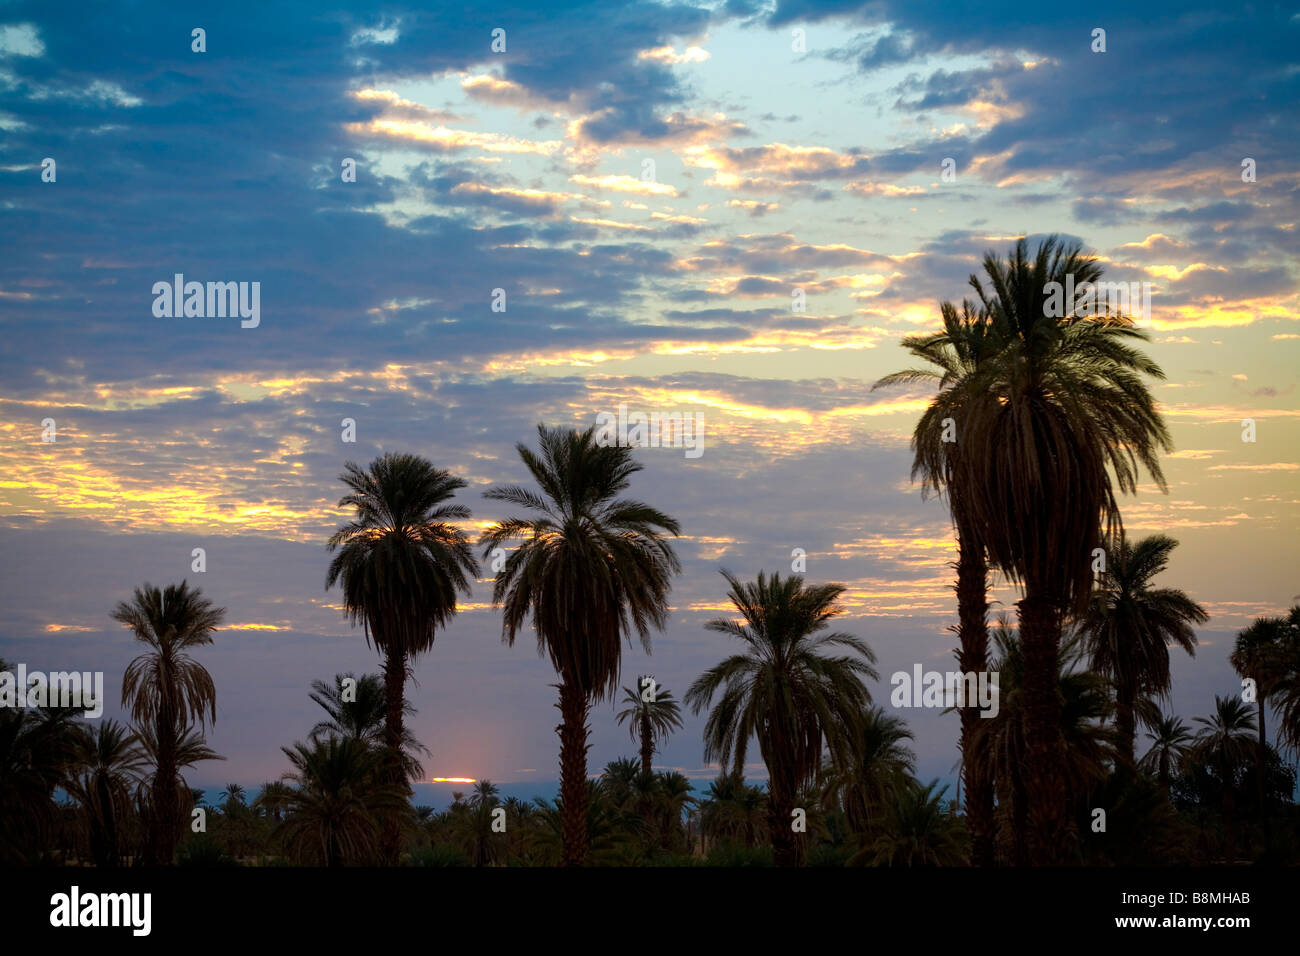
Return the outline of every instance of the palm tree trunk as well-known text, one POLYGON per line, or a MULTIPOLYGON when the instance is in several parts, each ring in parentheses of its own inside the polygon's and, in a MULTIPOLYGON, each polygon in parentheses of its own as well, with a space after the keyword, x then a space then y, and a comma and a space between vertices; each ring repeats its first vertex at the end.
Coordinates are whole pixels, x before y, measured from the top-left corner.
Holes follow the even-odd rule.
POLYGON ((1116 697, 1116 709, 1115 722, 1118 739, 1119 751, 1120 773, 1129 774, 1134 766, 1135 754, 1136 720, 1135 714, 1136 704, 1136 690, 1131 681, 1124 680, 1118 683, 1116 697))
POLYGON ((1061 628, 1061 615, 1057 603, 1035 594, 1031 586, 1027 586, 1027 596, 1018 603, 1020 628, 1024 659, 1026 766, 1024 770, 1025 787, 1029 800, 1029 855, 1034 866, 1058 865, 1074 856, 1066 803, 1064 744, 1060 726, 1061 712, 1058 673, 1058 657, 1061 628))
POLYGON ((587 719, 589 707, 587 696, 575 682, 562 678, 559 705, 563 720, 556 730, 560 738, 561 792, 562 811, 561 818, 564 866, 582 866, 585 862, 588 846, 587 834, 588 794, 587 770, 588 732, 587 719))
MULTIPOLYGON (((992 866, 994 861, 994 786, 986 746, 980 743, 977 733, 981 719, 979 708, 968 701, 960 711, 962 770, 966 786, 965 813, 972 840, 972 865, 979 867, 992 866)), ((964 536, 959 533, 959 553, 956 590, 958 604, 960 649, 958 654, 959 666, 963 672, 981 674, 988 670, 987 593, 987 563, 982 550, 971 543, 974 537, 968 533, 964 536)))
POLYGON ((652 771, 652 760, 654 749, 654 743, 650 718, 648 713, 643 713, 640 718, 640 745, 641 767, 642 773, 649 775, 652 771))
POLYGON ((177 728, 174 712, 165 699, 159 709, 155 727, 157 750, 157 761, 152 788, 154 823, 152 837, 151 864, 157 866, 169 866, 173 863, 177 840, 177 821, 176 817, 178 777, 176 761, 177 728))
POLYGON ((780 773, 779 766, 771 769, 769 781, 768 822, 770 840, 773 848, 774 864, 778 867, 794 867, 799 863, 792 826, 793 794, 795 789, 780 773))
MULTIPOLYGON (((394 651, 386 654, 383 665, 386 701, 385 743, 387 772, 390 781, 409 795, 409 788, 401 758, 401 749, 404 732, 403 722, 404 692, 407 670, 407 659, 404 653, 394 651)), ((387 866, 396 866, 400 863, 402 818, 398 811, 386 815, 381 833, 380 850, 382 863, 387 866)))

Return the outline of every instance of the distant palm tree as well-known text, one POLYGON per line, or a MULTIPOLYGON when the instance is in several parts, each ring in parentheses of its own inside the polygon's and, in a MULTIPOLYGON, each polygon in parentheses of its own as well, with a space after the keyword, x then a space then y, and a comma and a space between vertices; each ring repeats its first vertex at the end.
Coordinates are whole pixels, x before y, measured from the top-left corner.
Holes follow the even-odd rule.
POLYGON ((660 848, 671 851, 677 849, 684 839, 683 816, 696 802, 689 779, 678 771, 667 771, 656 774, 656 815, 660 825, 658 837, 660 848))
POLYGON ((229 783, 222 792, 223 796, 222 804, 225 811, 229 812, 231 808, 238 806, 243 807, 246 803, 246 793, 243 787, 236 783, 229 783))
POLYGON ((730 764, 737 777, 742 773, 750 738, 756 738, 769 773, 769 827, 776 866, 794 866, 798 858, 791 826, 794 796, 818 774, 824 747, 829 749, 835 767, 848 767, 861 716, 872 699, 863 679, 877 679, 874 654, 862 640, 843 632, 825 633, 830 621, 845 610, 839 600, 846 589, 842 584, 806 585, 801 576, 759 575, 755 583, 745 584, 723 570, 730 589, 729 598, 742 619, 719 618, 707 622, 706 628, 741 640, 747 649, 705 672, 690 688, 685 699, 697 715, 722 691, 706 722, 704 760, 730 764))
POLYGON ((618 688, 623 640, 635 632, 649 653, 651 631, 666 625, 671 578, 681 566, 665 534, 678 536, 680 528, 675 519, 639 501, 617 497, 628 487, 630 477, 642 469, 626 446, 597 445, 593 426, 584 431, 538 426, 540 454, 519 443, 517 451, 542 494, 517 486, 491 488, 484 496, 538 513, 533 517, 510 517, 493 525, 482 537, 485 556, 517 538, 523 539, 494 578, 493 603, 504 607, 503 637, 510 645, 531 618, 540 654, 546 653, 559 677, 561 792, 559 803, 563 817, 563 864, 569 867, 584 864, 588 839, 587 720, 591 702, 611 696, 618 688))
POLYGON ((640 738, 641 772, 648 774, 652 772, 652 759, 656 749, 657 742, 669 736, 674 729, 679 729, 682 725, 679 705, 670 692, 653 684, 653 677, 640 676, 635 687, 642 689, 625 688, 624 704, 630 705, 616 715, 617 722, 621 725, 630 719, 629 732, 634 740, 640 738), (652 690, 653 698, 647 699, 652 690))
MULTIPOLYGON (((911 445, 914 455, 911 480, 922 479, 923 495, 946 492, 958 546, 956 595, 958 604, 958 666, 964 674, 987 672, 989 644, 987 619, 989 566, 967 499, 973 479, 962 470, 970 467, 961 454, 970 447, 977 454, 981 451, 956 433, 957 426, 976 404, 997 401, 977 375, 983 363, 991 360, 1001 347, 1000 326, 992 321, 988 312, 963 301, 960 311, 950 302, 941 303, 942 331, 904 337, 902 347, 929 366, 896 372, 877 381, 872 388, 916 382, 934 384, 940 390, 914 428, 911 445)), ((972 862, 978 866, 992 866, 994 792, 986 755, 978 752, 977 733, 981 715, 976 701, 960 708, 962 772, 966 782, 966 818, 972 837, 972 862)))
POLYGON ((1149 338, 1128 316, 1080 314, 1075 303, 1063 303, 1063 316, 1053 308, 1051 288, 1096 283, 1103 271, 1098 259, 1083 255, 1081 245, 1050 236, 1031 254, 1022 237, 1005 260, 990 251, 983 260, 986 285, 975 275, 970 282, 996 329, 997 354, 981 362, 968 387, 992 394, 997 400, 966 405, 960 424, 961 439, 981 453, 963 458, 963 504, 993 566, 1024 589, 1018 608, 1024 651, 1025 781, 1029 799, 1030 851, 1035 864, 1053 864, 1074 853, 1075 830, 1068 822, 1056 663, 1066 615, 1085 611, 1092 587, 1093 551, 1122 530, 1115 491, 1134 493, 1141 466, 1164 488, 1157 454, 1171 447, 1169 434, 1143 377, 1163 378, 1163 371, 1135 346, 1149 338))
POLYGON ((378 855, 382 820, 390 819, 407 806, 404 788, 390 781, 384 754, 355 739, 334 737, 282 749, 295 769, 283 778, 296 785, 282 798, 286 816, 280 830, 291 855, 303 863, 335 867, 372 861, 378 855))
MULTIPOLYGON (((349 460, 340 479, 350 490, 338 504, 355 510, 355 517, 329 538, 328 550, 335 555, 328 569, 326 588, 342 583, 344 608, 351 622, 363 624, 365 637, 383 654, 386 709, 385 742, 390 782, 406 791, 408 780, 403 760, 405 685, 411 663, 433 645, 437 629, 444 627, 457 612, 457 594, 469 595, 478 569, 467 536, 452 523, 472 517, 467 506, 446 504, 467 483, 416 455, 387 453, 364 469, 349 460)), ((395 815, 384 823, 383 858, 388 865, 396 865, 400 851, 400 816, 395 815)))
POLYGON ((873 830, 877 835, 868 846, 849 860, 849 865, 871 864, 877 866, 906 867, 931 866, 958 866, 965 863, 967 855, 962 826, 959 820, 948 812, 944 798, 947 788, 936 789, 938 780, 925 785, 912 781, 886 806, 884 819, 873 830))
MULTIPOLYGON (((384 746, 388 712, 384 679, 380 674, 367 674, 357 678, 349 673, 336 675, 332 683, 321 680, 313 680, 310 698, 325 711, 329 719, 318 722, 312 729, 310 737, 339 736, 358 739, 372 746, 384 746), (356 686, 345 689, 344 680, 352 680, 356 686)), ((416 738, 404 721, 401 753, 407 779, 421 779, 425 771, 416 754, 430 752, 416 738)), ((414 715, 416 709, 410 701, 403 701, 403 718, 414 715)))
POLYGON ((149 830, 151 836, 149 860, 153 865, 171 865, 179 838, 181 801, 178 750, 193 721, 202 729, 207 719, 215 722, 216 690, 209 672, 189 655, 195 648, 212 643, 212 634, 221 624, 226 613, 184 582, 161 589, 148 584, 135 590, 132 601, 119 603, 111 616, 132 631, 135 638, 150 649, 130 662, 123 677, 122 704, 129 709, 140 736, 152 739, 155 764, 150 802, 154 818, 149 830))
POLYGON ((267 819, 277 824, 282 821, 284 812, 292 795, 291 788, 281 781, 268 781, 262 785, 258 796, 253 802, 252 806, 254 810, 263 813, 267 819))
POLYGON ((1191 751, 1194 740, 1189 727, 1178 716, 1167 716, 1160 719, 1146 736, 1154 743, 1139 763, 1142 770, 1155 771, 1159 784, 1168 797, 1172 776, 1179 771, 1184 760, 1191 751))
POLYGON ((888 714, 883 707, 873 706, 864 713, 861 726, 853 743, 851 764, 839 771, 829 764, 824 768, 826 796, 843 809, 852 832, 860 834, 876 823, 886 807, 911 785, 916 757, 903 741, 914 739, 903 719, 888 714))
POLYGON ((1197 640, 1194 627, 1210 619, 1202 607, 1180 589, 1152 587, 1153 579, 1167 568, 1169 555, 1179 542, 1159 533, 1133 542, 1122 534, 1107 556, 1106 569, 1079 625, 1086 637, 1091 669, 1110 678, 1116 693, 1116 726, 1122 766, 1133 767, 1136 730, 1136 708, 1139 695, 1166 696, 1171 686, 1169 646, 1177 644, 1193 656, 1197 640))
POLYGON ((731 772, 724 772, 710 786, 700 803, 701 835, 715 841, 740 841, 748 850, 756 846, 758 829, 766 826, 767 798, 762 789, 746 784, 742 776, 731 772))
POLYGON ((1194 718, 1204 728, 1197 737, 1195 752, 1200 759, 1213 769, 1221 788, 1226 840, 1226 854, 1228 863, 1235 863, 1236 835, 1234 815, 1235 807, 1235 790, 1239 769, 1255 754, 1254 723, 1245 704, 1237 696, 1221 697, 1215 696, 1216 712, 1209 718, 1194 718))
POLYGON ((68 792, 81 807, 87 821, 91 854, 96 867, 113 868, 119 866, 123 847, 123 827, 131 811, 131 794, 144 777, 147 757, 135 734, 116 720, 106 719, 94 729, 80 727, 77 741, 78 749, 74 760, 78 770, 67 783, 68 792))
POLYGON ((471 848, 470 855, 475 867, 482 867, 494 861, 502 847, 494 839, 493 824, 494 818, 493 813, 500 805, 499 788, 486 779, 475 783, 468 802, 470 812, 467 818, 469 825, 468 837, 471 848))

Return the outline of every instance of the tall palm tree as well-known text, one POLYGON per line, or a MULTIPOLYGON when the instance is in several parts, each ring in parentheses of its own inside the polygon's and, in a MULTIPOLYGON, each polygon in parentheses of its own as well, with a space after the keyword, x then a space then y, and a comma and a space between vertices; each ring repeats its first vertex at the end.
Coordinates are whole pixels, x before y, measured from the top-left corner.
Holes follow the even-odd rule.
POLYGON ((97 867, 112 868, 119 866, 123 845, 123 828, 131 809, 131 793, 144 777, 147 757, 136 735, 116 720, 107 719, 94 728, 81 727, 78 735, 76 761, 78 770, 67 783, 68 792, 81 807, 87 821, 91 854, 97 867))
POLYGON ((1092 586, 1093 551, 1122 530, 1115 492, 1134 493, 1141 467, 1164 489, 1157 453, 1171 447, 1169 434, 1143 377, 1163 378, 1163 371, 1135 346, 1148 338, 1126 315, 1080 315, 1070 302, 1063 318, 1053 318, 1050 285, 1095 283, 1103 271, 1097 260, 1083 255, 1081 246, 1052 236, 1042 240, 1031 257, 1026 239, 1019 240, 1005 260, 990 251, 983 263, 988 289, 978 276, 970 278, 982 307, 996 327, 997 351, 970 376, 970 390, 990 393, 996 400, 964 405, 958 428, 967 445, 981 453, 962 458, 963 505, 993 565, 1024 591, 1017 608, 1024 649, 1026 761, 1031 855, 1036 864, 1051 864, 1076 855, 1068 844, 1077 836, 1067 817, 1057 660, 1066 614, 1085 612, 1092 586))
POLYGON ((1140 768, 1150 771, 1154 770, 1161 787, 1168 797, 1172 776, 1179 771, 1185 759, 1191 751, 1194 739, 1189 727, 1178 716, 1162 716, 1146 736, 1152 741, 1151 747, 1139 763, 1140 768))
POLYGON ((583 865, 588 841, 587 718, 592 701, 609 698, 618 688, 623 640, 635 632, 648 653, 651 629, 661 629, 667 623, 671 578, 681 566, 664 534, 679 535, 678 521, 646 504, 618 496, 628 488, 630 477, 642 469, 628 447, 598 445, 592 426, 584 431, 538 426, 539 454, 520 443, 516 449, 541 493, 513 485, 489 489, 484 496, 535 512, 532 517, 510 517, 493 525, 482 537, 484 554, 522 537, 495 578, 492 602, 503 607, 503 639, 511 644, 531 618, 540 653, 548 656, 559 677, 561 791, 559 805, 563 823, 563 863, 568 866, 583 865))
POLYGON ((1094 592, 1080 626, 1086 637, 1091 669, 1108 677, 1115 688, 1116 724, 1122 767, 1133 767, 1137 702, 1140 694, 1164 698, 1171 684, 1169 646, 1176 644, 1193 656, 1197 640, 1194 627, 1210 619, 1204 609, 1180 589, 1153 588, 1153 579, 1167 568, 1169 555, 1179 542, 1159 533, 1133 542, 1123 534, 1110 550, 1101 583, 1094 592))
POLYGON ((722 572, 730 587, 728 596, 742 620, 719 618, 707 622, 706 628, 741 640, 746 652, 731 656, 696 679, 684 698, 697 715, 721 692, 706 721, 704 760, 730 764, 737 777, 742 773, 750 738, 756 738, 769 772, 769 827, 776 866, 794 866, 798 860, 791 825, 794 798, 801 787, 813 780, 820 766, 824 747, 828 748, 835 767, 848 767, 861 716, 872 700, 864 679, 877 679, 874 654, 864 641, 844 632, 827 632, 830 621, 845 610, 839 600, 846 589, 843 584, 805 585, 803 577, 760 574, 755 582, 744 584, 726 570, 722 572))
POLYGON ((1255 620, 1250 626, 1238 633, 1228 662, 1240 676, 1254 680, 1258 741, 1256 751, 1256 770, 1257 798, 1261 813, 1267 821, 1267 810, 1264 798, 1265 768, 1268 761, 1268 749, 1266 729, 1266 712, 1269 699, 1284 685, 1287 669, 1287 648, 1290 637, 1288 619, 1280 617, 1263 617, 1255 620))
POLYGON ((824 768, 826 796, 843 809, 853 833, 863 834, 912 781, 915 764, 915 754, 904 742, 914 737, 902 719, 888 714, 883 707, 873 706, 863 714, 861 725, 853 742, 851 763, 840 771, 829 765, 824 768))
POLYGON ((180 778, 177 752, 193 721, 202 729, 207 720, 215 722, 216 690, 209 672, 189 654, 196 648, 212 643, 212 633, 220 626, 226 613, 184 582, 161 589, 148 584, 135 589, 132 601, 119 603, 111 616, 132 631, 134 638, 150 648, 130 663, 123 678, 122 705, 128 708, 142 738, 148 733, 152 737, 156 762, 150 798, 152 813, 150 862, 155 865, 171 865, 180 834, 180 778))
POLYGON ((1215 696, 1216 713, 1208 718, 1194 718, 1204 728, 1197 737, 1196 753, 1215 773, 1221 787, 1222 805, 1225 826, 1227 862, 1234 863, 1236 854, 1235 807, 1235 790, 1239 768, 1255 754, 1254 723, 1245 704, 1237 696, 1221 697, 1215 696))
MULTIPOLYGON (((367 674, 357 679, 350 673, 336 675, 332 684, 323 680, 313 680, 310 698, 325 711, 329 719, 318 722, 312 729, 310 735, 313 739, 325 736, 343 736, 361 740, 371 746, 382 746, 386 738, 388 708, 383 677, 378 674, 367 674), (355 680, 355 694, 345 694, 344 680, 355 680)), ((415 738, 404 719, 417 711, 410 701, 404 701, 401 755, 407 779, 423 778, 423 767, 416 754, 429 754, 429 750, 415 738)))
MULTIPOLYGON (((955 590, 958 606, 959 667, 965 673, 981 673, 987 670, 989 645, 987 615, 989 570, 986 555, 965 498, 972 479, 963 473, 963 452, 969 448, 980 452, 959 435, 951 435, 946 425, 960 423, 974 404, 996 401, 992 393, 976 385, 976 372, 1000 350, 999 325, 991 321, 988 312, 963 301, 960 311, 950 302, 941 303, 942 331, 905 337, 901 346, 929 366, 892 373, 877 381, 873 387, 918 383, 933 384, 939 391, 914 428, 911 445, 914 455, 911 480, 921 478, 923 496, 946 492, 958 547, 955 590)), ((972 837, 972 863, 987 867, 993 862, 993 781, 986 771, 988 759, 976 750, 980 711, 975 701, 960 708, 962 772, 966 785, 966 817, 972 837)))
POLYGON ((294 785, 282 798, 286 816, 280 831, 291 854, 303 863, 333 867, 369 862, 380 852, 381 824, 403 810, 407 804, 404 786, 392 782, 384 753, 354 738, 332 737, 282 749, 295 769, 283 778, 294 785))
MULTIPOLYGON (((327 547, 334 556, 328 570, 326 588, 342 583, 344 610, 353 624, 362 623, 367 643, 373 642, 383 656, 386 708, 385 742, 390 782, 405 790, 409 785, 403 760, 405 685, 412 662, 433 645, 437 629, 444 627, 457 612, 457 594, 468 596, 478 569, 467 535, 452 523, 472 517, 467 506, 447 503, 466 482, 416 455, 389 453, 377 458, 365 469, 349 461, 339 479, 351 490, 338 504, 355 510, 355 517, 330 537, 327 547)), ((394 866, 400 853, 400 817, 396 815, 385 822, 383 861, 394 866)))
MULTIPOLYGON (((645 691, 625 687, 624 705, 628 705, 616 715, 617 722, 621 725, 630 719, 629 732, 634 740, 640 738, 641 773, 652 773, 652 761, 657 742, 669 736, 673 730, 682 727, 679 704, 665 688, 655 688, 654 699, 647 699, 645 691)), ((653 681, 653 677, 638 677, 636 688, 642 688, 645 680, 653 681)))

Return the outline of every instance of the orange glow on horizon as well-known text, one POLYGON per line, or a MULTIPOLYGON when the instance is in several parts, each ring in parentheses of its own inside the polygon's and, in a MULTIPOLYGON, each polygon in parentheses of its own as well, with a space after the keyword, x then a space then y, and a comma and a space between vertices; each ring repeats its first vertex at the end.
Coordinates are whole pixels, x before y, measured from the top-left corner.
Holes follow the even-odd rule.
POLYGON ((433 777, 430 782, 439 783, 463 783, 472 784, 476 782, 476 778, 460 777, 433 777))

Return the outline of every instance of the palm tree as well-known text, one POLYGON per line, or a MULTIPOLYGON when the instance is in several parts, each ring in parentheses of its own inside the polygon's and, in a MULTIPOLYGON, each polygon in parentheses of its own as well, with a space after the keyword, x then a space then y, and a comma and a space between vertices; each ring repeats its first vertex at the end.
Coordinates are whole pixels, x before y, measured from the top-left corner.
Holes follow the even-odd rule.
POLYGON ((492 862, 496 856, 497 847, 493 840, 493 812, 500 804, 498 787, 485 779, 476 782, 468 802, 468 835, 471 846, 471 857, 475 867, 482 867, 492 862))
POLYGON ((593 426, 583 431, 538 426, 540 455, 520 443, 516 449, 542 493, 515 486, 490 488, 484 496, 536 512, 534 517, 512 517, 496 523, 482 537, 485 555, 517 538, 523 539, 494 578, 493 603, 503 607, 503 639, 511 645, 530 619, 536 632, 539 654, 547 654, 559 678, 561 792, 559 804, 563 817, 563 861, 566 866, 580 866, 586 858, 589 787, 585 770, 590 703, 611 696, 618 688, 623 640, 635 631, 648 654, 651 628, 660 629, 667 623, 671 576, 680 570, 679 560, 663 534, 679 535, 678 521, 642 502, 618 497, 642 466, 633 460, 630 447, 597 445, 593 426))
POLYGON ((629 731, 632 738, 640 740, 641 773, 652 773, 652 761, 657 742, 669 736, 673 730, 682 727, 679 704, 666 689, 654 687, 653 677, 642 676, 637 679, 637 690, 625 687, 624 703, 630 705, 616 715, 617 722, 621 725, 630 719, 629 731), (653 689, 653 698, 646 698, 646 691, 653 689))
MULTIPOLYGON (((361 740, 371 746, 383 746, 385 739, 388 712, 384 680, 380 674, 367 674, 358 679, 350 673, 336 675, 332 684, 322 680, 313 680, 310 698, 325 711, 329 719, 318 722, 312 729, 310 735, 313 739, 325 736, 343 736, 361 740), (348 694, 344 688, 344 680, 354 680, 354 694, 348 694)), ((415 754, 430 752, 415 737, 404 721, 401 754, 407 779, 423 778, 423 766, 415 754)), ((403 718, 414 715, 416 709, 411 702, 403 701, 403 718)))
MULTIPOLYGON (((332 535, 326 547, 335 555, 328 569, 326 589, 341 581, 345 611, 352 623, 362 623, 367 643, 373 642, 383 656, 386 708, 385 742, 390 783, 406 790, 408 781, 403 761, 405 686, 411 662, 433 645, 437 629, 444 627, 457 612, 457 594, 469 595, 478 569, 467 536, 451 522, 470 519, 470 510, 463 505, 446 504, 466 482, 416 455, 388 453, 374 460, 366 470, 349 460, 340 479, 351 491, 338 504, 355 509, 355 518, 332 535)), ((383 861, 394 866, 400 853, 400 818, 396 815, 384 823, 383 861)))
POLYGON ((1190 752, 1193 744, 1193 737, 1188 726, 1177 716, 1162 716, 1146 736, 1154 743, 1139 763, 1142 769, 1156 772, 1157 780, 1167 797, 1173 775, 1179 772, 1183 762, 1190 752))
POLYGON ((1300 604, 1292 607, 1288 615, 1286 636, 1281 648, 1281 660, 1277 666, 1278 676, 1274 692, 1280 719, 1278 737, 1280 744, 1295 750, 1300 750, 1300 604))
POLYGON ((1169 646, 1176 643, 1193 656, 1197 641, 1194 626, 1210 619, 1202 607, 1180 589, 1154 588, 1151 581, 1167 567, 1169 555, 1179 542, 1159 533, 1132 543, 1124 534, 1111 549, 1102 581, 1095 591, 1079 625, 1086 637, 1091 669, 1110 678, 1116 692, 1116 724, 1122 766, 1133 767, 1136 730, 1136 708, 1139 695, 1153 695, 1161 699, 1169 692, 1171 683, 1169 646))
POLYGON ((154 817, 151 828, 150 862, 155 865, 171 865, 180 834, 180 785, 178 749, 194 720, 201 729, 209 718, 214 724, 216 692, 211 676, 189 653, 195 648, 212 643, 211 633, 219 627, 226 613, 184 582, 161 589, 148 584, 136 589, 131 602, 120 602, 113 612, 113 618, 131 630, 135 638, 150 649, 133 660, 123 676, 122 706, 128 706, 140 737, 151 736, 154 745, 155 769, 152 783, 151 806, 154 817))
POLYGON ((884 821, 872 829, 878 834, 869 845, 849 860, 851 866, 868 862, 877 866, 957 866, 965 862, 967 854, 960 822, 945 809, 946 786, 936 791, 938 780, 925 785, 912 781, 888 803, 884 821))
MULTIPOLYGON (((54 799, 55 789, 67 784, 70 770, 77 764, 77 736, 76 711, 59 708, 26 709, 19 707, 0 707, 0 866, 30 863, 40 856, 50 844, 57 817, 57 808, 54 799)), ((0 671, 12 671, 9 666, 0 661, 0 671)))
POLYGON ((80 770, 68 781, 68 792, 80 805, 87 818, 91 855, 97 867, 112 868, 119 866, 123 839, 122 828, 131 810, 131 794, 143 777, 147 758, 136 735, 116 720, 108 719, 99 724, 93 731, 85 727, 79 728, 75 761, 80 770))
MULTIPOLYGON (((911 479, 922 478, 922 497, 946 491, 958 547, 956 592, 958 605, 959 668, 966 673, 984 673, 987 669, 989 644, 987 619, 989 570, 985 552, 964 496, 972 481, 963 471, 962 451, 969 445, 959 436, 951 435, 945 425, 961 421, 973 405, 995 400, 991 392, 973 385, 981 365, 997 354, 999 326, 983 311, 964 301, 960 311, 948 301, 941 304, 943 331, 903 338, 902 347, 930 366, 899 371, 878 380, 872 388, 920 382, 933 384, 940 390, 915 427, 911 444, 914 455, 911 479)), ((973 701, 960 709, 962 769, 966 784, 966 817, 972 836, 972 860, 979 867, 993 864, 993 781, 985 771, 989 760, 975 749, 981 712, 973 701)))
POLYGON ((1215 773, 1221 788, 1226 839, 1226 854, 1228 863, 1234 863, 1236 847, 1234 814, 1235 806, 1235 790, 1239 768, 1255 753, 1254 725, 1246 705, 1237 696, 1221 697, 1215 695, 1216 713, 1208 718, 1195 718, 1204 728, 1198 736, 1195 752, 1215 773))
POLYGON ((742 773, 750 737, 756 737, 769 773, 769 827, 776 866, 795 866, 797 856, 791 824, 794 797, 802 786, 812 781, 821 764, 823 747, 828 747, 835 767, 848 767, 861 715, 872 699, 863 679, 877 679, 874 654, 862 640, 843 632, 824 633, 830 621, 845 610, 839 600, 846 589, 842 584, 807 585, 801 576, 767 578, 761 571, 755 583, 744 584, 726 570, 722 572, 730 587, 729 597, 742 621, 719 617, 707 623, 705 628, 742 640, 747 649, 705 672, 690 688, 685 699, 696 715, 709 706, 715 694, 722 691, 706 722, 704 760, 730 764, 737 777, 742 773))
POLYGON ((766 823, 766 796, 761 788, 745 784, 743 776, 730 772, 724 772, 712 784, 700 803, 701 835, 715 840, 740 840, 747 850, 755 846, 758 829, 766 823))
POLYGON ((1256 751, 1257 771, 1256 775, 1257 795, 1261 815, 1267 820, 1267 810, 1264 797, 1265 767, 1268 760, 1268 749, 1266 729, 1266 713, 1268 701, 1283 685, 1287 670, 1287 646, 1293 639, 1287 619, 1280 617, 1264 617, 1257 619, 1237 635, 1229 660, 1230 664, 1239 675, 1253 680, 1255 684, 1256 719, 1258 738, 1256 751))
POLYGON ((915 755, 903 742, 914 738, 902 719, 888 714, 883 707, 873 706, 865 712, 852 749, 852 763, 841 771, 829 765, 824 768, 826 798, 844 809, 849 826, 854 833, 865 833, 887 806, 911 784, 915 765, 915 755))
POLYGON ((403 786, 392 783, 384 753, 354 738, 332 737, 282 749, 295 769, 283 778, 295 785, 282 797, 286 815, 280 831, 291 854, 303 863, 334 867, 370 861, 379 851, 380 821, 394 818, 408 805, 403 786))
POLYGON ((1156 454, 1171 447, 1169 434, 1142 376, 1163 378, 1163 372, 1134 345, 1148 338, 1126 315, 1079 316, 1071 302, 1064 318, 1052 317, 1050 285, 1094 283, 1103 272, 1097 260, 1083 255, 1079 244, 1044 238, 1031 259, 1026 239, 1019 240, 1005 261, 990 251, 983 262, 989 289, 974 275, 971 284, 994 325, 998 348, 969 378, 968 389, 995 399, 962 405, 961 436, 981 454, 962 457, 963 506, 994 567, 1023 589, 1018 609, 1024 652, 1026 760, 1031 855, 1035 863, 1050 864, 1070 855, 1068 827, 1056 663, 1066 614, 1085 612, 1091 589, 1095 549, 1122 531, 1115 491, 1133 493, 1142 466, 1162 489, 1166 487, 1156 454))

